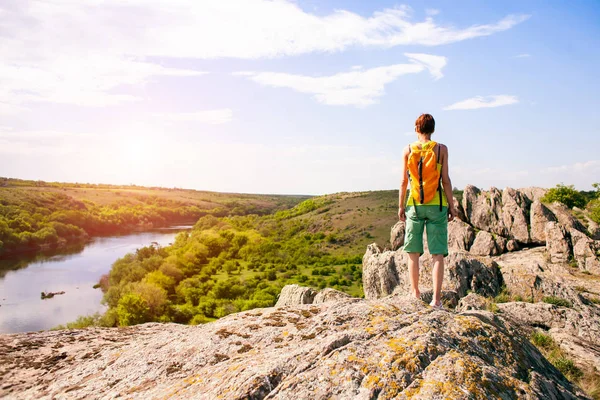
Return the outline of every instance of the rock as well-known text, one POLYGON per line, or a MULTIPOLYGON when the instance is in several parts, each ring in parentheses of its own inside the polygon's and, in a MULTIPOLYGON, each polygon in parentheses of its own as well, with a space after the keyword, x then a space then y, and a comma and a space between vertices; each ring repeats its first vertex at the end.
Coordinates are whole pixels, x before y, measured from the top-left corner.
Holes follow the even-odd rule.
POLYGON ((586 229, 581 222, 572 216, 571 211, 563 203, 555 202, 547 206, 554 214, 557 219, 559 224, 567 230, 574 229, 585 233, 586 229))
POLYGON ((325 288, 317 293, 314 299, 313 304, 321 304, 327 302, 347 300, 355 299, 353 297, 346 293, 333 289, 329 288, 325 288))
POLYGON ((463 208, 467 219, 470 224, 476 228, 482 230, 496 233, 502 235, 505 233, 501 228, 502 198, 501 192, 497 189, 492 187, 489 192, 483 192, 477 188, 471 185, 467 185, 463 192, 463 208))
POLYGON ((579 365, 583 364, 588 367, 592 366, 597 368, 600 364, 600 310, 593 306, 578 306, 574 308, 559 307, 553 304, 539 303, 511 302, 496 304, 503 317, 520 326, 539 329, 547 332, 554 338, 560 338, 561 346, 579 365), (586 349, 586 356, 581 356, 582 348, 586 349))
MULTIPOLYGON (((457 252, 446 257, 445 261, 443 290, 450 292, 446 297, 448 304, 456 305, 459 298, 464 296, 469 290, 488 296, 496 295, 501 285, 501 276, 496 263, 489 259, 481 260, 467 253, 457 252)), ((402 295, 409 294, 411 289, 408 273, 408 256, 400 252, 379 252, 376 246, 371 246, 363 258, 363 288, 366 299, 375 299, 384 297, 392 293, 402 295)), ((432 264, 430 258, 422 256, 420 262, 420 268, 419 287, 423 295, 422 297, 426 302, 428 298, 426 293, 432 289, 432 264)))
POLYGON ((471 311, 461 314, 435 309, 407 297, 392 296, 383 300, 329 303, 248 311, 231 315, 202 326, 185 326, 174 324, 146 324, 122 329, 96 328, 9 335, 0 335, 0 364, 4 371, 0 396, 14 399, 87 398, 108 398, 241 399, 350 399, 363 400, 377 398, 496 398, 500 392, 503 398, 547 399, 552 398, 573 399, 584 395, 568 382, 511 323, 502 321, 489 312, 471 311))
POLYGON ((381 252, 381 250, 376 244, 372 244, 367 247, 367 251, 363 257, 362 267, 363 271, 363 289, 366 299, 374 299, 383 297, 392 293, 399 284, 400 280, 398 271, 395 262, 395 253, 391 251, 381 252))
POLYGON ((475 237, 473 244, 470 249, 469 252, 475 255, 486 256, 492 255, 496 255, 500 254, 500 250, 496 244, 492 234, 486 231, 479 231, 475 237))
POLYGON ((456 251, 468 251, 470 248, 475 238, 475 231, 472 227, 461 220, 455 219, 448 223, 448 241, 449 251, 455 252, 456 251))
POLYGON ((536 244, 540 244, 542 245, 546 244, 545 227, 547 222, 553 222, 557 221, 557 220, 553 213, 544 205, 539 201, 533 201, 531 208, 530 216, 531 236, 531 241, 536 244))
POLYGON ((390 239, 391 249, 394 251, 400 249, 404 245, 405 227, 405 221, 399 221, 392 227, 391 232, 390 239))
POLYGON ((460 299, 456 308, 455 312, 462 312, 472 310, 484 310, 489 306, 490 300, 482 296, 475 293, 469 293, 464 297, 460 299))
POLYGON ((518 242, 513 239, 509 240, 508 240, 506 244, 506 250, 510 252, 518 251, 520 247, 519 246, 518 242))
MULTIPOLYGON (((505 238, 501 236, 496 236, 494 239, 499 254, 504 254, 507 250, 508 240, 505 238)), ((511 239, 511 241, 516 242, 515 240, 511 239)))
POLYGON ((444 287, 456 292, 460 298, 464 297, 468 291, 475 292, 484 296, 495 296, 499 291, 502 284, 502 278, 498 264, 490 259, 480 259, 465 253, 455 253, 449 255, 446 259, 446 264, 444 280, 444 287))
POLYGON ((464 222, 467 222, 468 220, 466 217, 462 204, 458 201, 456 197, 453 197, 453 203, 457 212, 457 218, 464 222))
POLYGON ((600 242, 593 240, 586 235, 579 231, 571 228, 569 231, 573 248, 573 255, 580 269, 591 273, 600 275, 600 242))
POLYGON ((497 233, 522 243, 530 243, 528 223, 529 223, 529 211, 530 201, 521 191, 510 188, 505 188, 502 194, 502 217, 503 233, 497 231, 497 233))
POLYGON ((275 306, 280 307, 293 305, 308 304, 312 303, 317 293, 314 289, 307 287, 303 287, 296 284, 292 284, 284 286, 280 293, 279 297, 275 306))
POLYGON ((571 253, 569 242, 567 238, 567 234, 564 228, 556 222, 547 222, 545 226, 546 248, 550 256, 552 262, 567 262, 571 253))
POLYGON ((545 189, 537 187, 529 187, 525 188, 520 188, 519 191, 524 194, 528 198, 531 203, 538 201, 540 201, 542 197, 544 197, 547 191, 547 189, 545 189))

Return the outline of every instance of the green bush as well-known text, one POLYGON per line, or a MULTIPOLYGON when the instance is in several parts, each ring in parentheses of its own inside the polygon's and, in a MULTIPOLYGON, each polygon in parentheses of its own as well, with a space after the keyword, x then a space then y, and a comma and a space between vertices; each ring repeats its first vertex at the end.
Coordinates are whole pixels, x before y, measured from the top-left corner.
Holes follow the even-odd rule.
POLYGON ((586 200, 584 195, 575 189, 573 185, 558 184, 555 188, 550 188, 545 195, 540 201, 550 203, 555 202, 559 202, 565 205, 570 208, 577 207, 583 208, 586 204, 586 200))
POLYGON ((531 338, 532 343, 538 347, 541 348, 548 350, 549 350, 556 345, 553 339, 548 335, 536 331, 532 333, 531 338))

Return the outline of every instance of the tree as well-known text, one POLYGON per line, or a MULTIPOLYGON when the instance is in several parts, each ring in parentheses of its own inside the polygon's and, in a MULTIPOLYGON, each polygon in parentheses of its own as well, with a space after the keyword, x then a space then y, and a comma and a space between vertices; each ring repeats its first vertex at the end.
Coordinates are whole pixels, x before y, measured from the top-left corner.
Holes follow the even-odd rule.
POLYGON ((561 183, 554 188, 549 189, 545 195, 540 201, 550 203, 555 202, 559 202, 565 205, 570 208, 577 207, 584 207, 586 203, 585 197, 571 185, 567 186, 561 183))
POLYGON ((127 326, 147 322, 148 319, 149 309, 147 302, 138 294, 134 293, 128 293, 119 300, 117 309, 118 321, 120 326, 127 326))

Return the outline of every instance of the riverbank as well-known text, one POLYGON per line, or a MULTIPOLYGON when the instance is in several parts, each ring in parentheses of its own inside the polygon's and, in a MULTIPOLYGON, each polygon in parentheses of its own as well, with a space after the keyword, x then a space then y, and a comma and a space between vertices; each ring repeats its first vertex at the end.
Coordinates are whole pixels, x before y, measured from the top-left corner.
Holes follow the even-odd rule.
POLYGON ((69 248, 66 253, 56 252, 46 256, 39 254, 23 255, 0 261, 0 333, 12 333, 45 330, 74 321, 79 317, 105 312, 106 308, 102 303, 103 294, 100 289, 94 288, 101 276, 107 273, 115 261, 128 253, 133 253, 137 249, 154 244, 162 247, 167 246, 174 241, 177 234, 182 231, 189 230, 191 226, 162 227, 148 232, 137 232, 126 235, 97 237, 93 238, 84 245, 69 248), (64 294, 46 299, 40 299, 40 292, 51 293, 64 292, 64 294))

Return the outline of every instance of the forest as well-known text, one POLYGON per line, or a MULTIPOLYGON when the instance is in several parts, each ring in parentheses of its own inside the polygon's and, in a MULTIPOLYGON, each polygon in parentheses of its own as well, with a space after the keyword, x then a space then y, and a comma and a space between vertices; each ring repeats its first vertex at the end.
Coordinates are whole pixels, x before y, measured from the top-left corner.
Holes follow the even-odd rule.
POLYGON ((162 189, 103 185, 63 184, 0 178, 0 256, 4 257, 23 252, 46 251, 86 242, 90 237, 130 233, 134 231, 187 223, 192 224, 201 217, 207 215, 215 216, 257 214, 265 214, 297 204, 308 196, 284 196, 225 194, 176 189, 162 189))

